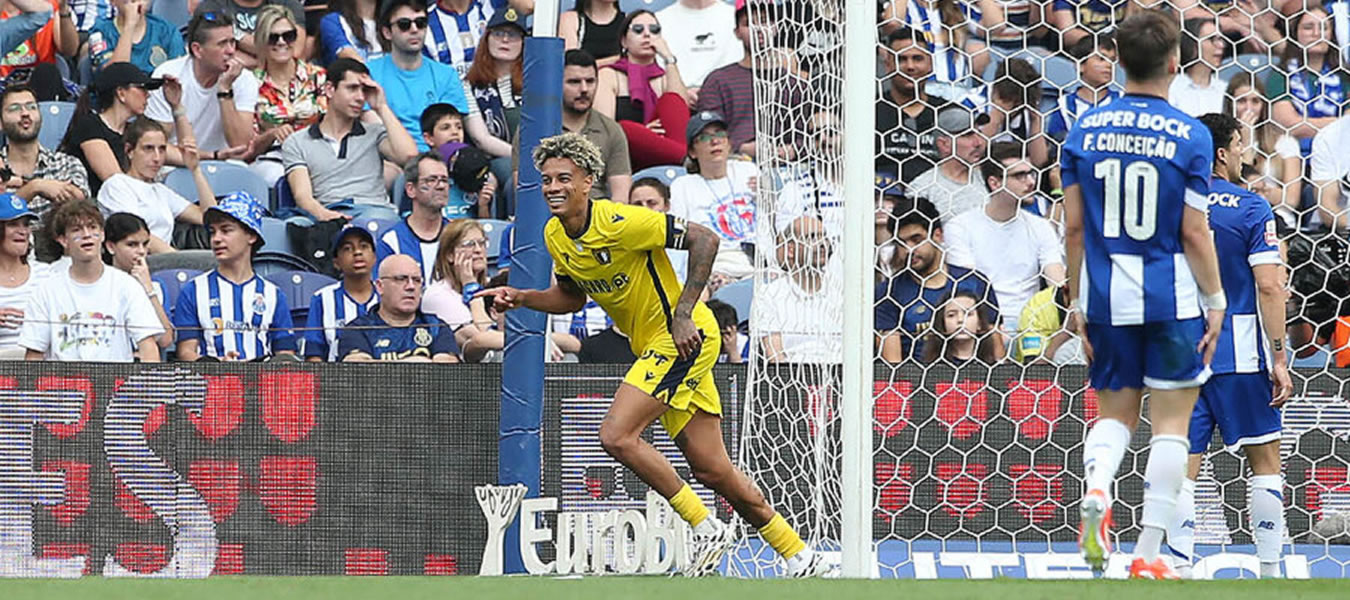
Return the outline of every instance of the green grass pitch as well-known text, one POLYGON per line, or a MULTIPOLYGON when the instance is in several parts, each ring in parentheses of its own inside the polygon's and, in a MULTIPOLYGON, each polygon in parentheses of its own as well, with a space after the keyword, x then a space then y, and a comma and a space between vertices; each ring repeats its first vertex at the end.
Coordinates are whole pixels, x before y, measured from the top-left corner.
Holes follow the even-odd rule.
POLYGON ((725 598, 740 600, 844 600, 858 599, 911 600, 965 599, 978 600, 1163 600, 1168 598, 1238 600, 1350 599, 1350 583, 1339 580, 1272 580, 1159 582, 1139 581, 1027 581, 1023 580, 939 581, 888 580, 796 580, 688 579, 644 577, 593 577, 578 579, 516 577, 496 578, 458 577, 359 578, 355 577, 222 577, 198 581, 166 580, 112 580, 96 578, 68 581, 40 580, 0 580, 0 598, 7 600, 93 600, 110 599, 147 600, 175 599, 196 600, 341 600, 345 599, 434 600, 472 600, 523 599, 556 600, 707 600, 725 598))

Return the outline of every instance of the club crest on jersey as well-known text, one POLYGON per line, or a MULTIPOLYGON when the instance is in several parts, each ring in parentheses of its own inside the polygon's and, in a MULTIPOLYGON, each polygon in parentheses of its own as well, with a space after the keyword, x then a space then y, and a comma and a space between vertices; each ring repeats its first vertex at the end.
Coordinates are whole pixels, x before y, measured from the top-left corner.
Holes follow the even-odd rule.
POLYGON ((415 330, 413 342, 419 346, 429 346, 432 342, 432 336, 430 332, 427 328, 420 327, 415 330))
POLYGON ((263 294, 256 294, 253 300, 253 311, 256 313, 263 313, 266 309, 266 302, 265 298, 263 294))
POLYGON ((610 264, 612 257, 610 251, 602 248, 594 250, 592 253, 595 260, 601 264, 610 264))
POLYGON ((1265 222, 1264 240, 1268 246, 1278 246, 1279 241, 1276 227, 1276 223, 1272 220, 1265 222))

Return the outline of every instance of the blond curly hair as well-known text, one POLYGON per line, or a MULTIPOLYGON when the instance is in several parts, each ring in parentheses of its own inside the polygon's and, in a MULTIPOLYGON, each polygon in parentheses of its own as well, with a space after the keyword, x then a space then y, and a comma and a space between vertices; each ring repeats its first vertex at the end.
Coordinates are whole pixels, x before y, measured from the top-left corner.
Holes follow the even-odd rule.
POLYGON ((571 160, 580 169, 594 178, 598 179, 603 175, 604 167, 601 152, 597 146, 580 134, 572 133, 566 133, 541 140, 538 146, 533 150, 532 157, 536 168, 542 170, 544 164, 547 160, 555 158, 562 158, 571 160))

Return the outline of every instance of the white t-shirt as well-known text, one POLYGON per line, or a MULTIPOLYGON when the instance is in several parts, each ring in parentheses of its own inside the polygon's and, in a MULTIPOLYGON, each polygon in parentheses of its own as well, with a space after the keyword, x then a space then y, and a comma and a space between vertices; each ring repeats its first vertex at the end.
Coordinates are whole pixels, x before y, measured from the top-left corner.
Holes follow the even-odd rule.
POLYGON ((705 8, 699 9, 689 8, 678 1, 655 14, 662 28, 662 34, 670 50, 678 60, 678 68, 686 86, 693 87, 701 86, 707 75, 717 68, 739 61, 744 57, 744 50, 741 42, 735 36, 735 12, 731 3, 718 1, 705 8))
MULTIPOLYGON (((167 75, 175 76, 182 84, 182 103, 197 140, 198 149, 205 154, 230 147, 226 141, 217 92, 217 87, 203 88, 197 80, 193 72, 191 56, 187 55, 164 62, 154 70, 153 77, 158 78, 167 75)), ((234 106, 238 112, 248 113, 248 120, 252 123, 259 95, 259 82, 251 69, 244 69, 232 84, 234 106)), ((175 120, 162 88, 151 93, 145 115, 157 121, 170 123, 175 120)), ((170 127, 170 142, 176 141, 176 132, 170 127)))
POLYGON ((111 267, 104 267, 102 276, 92 284, 81 284, 70 278, 69 269, 58 270, 37 287, 30 298, 18 344, 26 349, 42 352, 47 360, 72 361, 132 362, 135 350, 131 338, 142 340, 165 332, 145 289, 128 274, 111 267))
POLYGON ((775 233, 780 234, 788 230, 794 220, 805 215, 812 215, 820 218, 829 237, 837 242, 842 236, 844 225, 844 197, 842 189, 819 172, 809 172, 783 185, 779 192, 774 218, 775 233))
POLYGON ((1313 140, 1310 158, 1310 177, 1315 182, 1340 181, 1342 206, 1350 197, 1350 114, 1341 117, 1317 134, 1313 140))
POLYGON ((1020 315, 1025 304, 1040 288, 1040 276, 1045 266, 1064 263, 1059 238, 1049 221, 1018 208, 1010 220, 1002 223, 994 221, 982 210, 974 210, 961 214, 944 226, 946 261, 951 265, 974 269, 987 276, 997 295, 1005 331, 1017 332, 1020 315))
POLYGON ((825 283, 815 293, 804 290, 790 275, 785 274, 764 284, 756 293, 756 300, 753 305, 754 334, 762 338, 774 333, 781 336, 783 362, 823 364, 839 364, 842 360, 842 338, 843 316, 842 287, 830 273, 838 273, 838 264, 825 265, 825 283))
MULTIPOLYGON (((29 300, 34 292, 49 275, 51 270, 48 265, 29 259, 30 273, 28 279, 21 285, 14 287, 0 286, 0 308, 12 308, 26 311, 29 300)), ((0 322, 0 351, 18 348, 21 321, 17 321, 11 324, 0 322)))
POLYGON ((1169 88, 1168 102, 1178 109, 1193 117, 1198 117, 1205 114, 1222 112, 1226 93, 1227 81, 1219 77, 1217 73, 1212 74, 1208 85, 1202 86, 1195 84, 1189 76, 1184 73, 1179 73, 1173 79, 1169 88))
POLYGON ((125 174, 118 173, 106 180, 98 193, 97 200, 101 211, 105 217, 118 212, 124 212, 136 215, 145 220, 152 235, 164 242, 171 244, 176 217, 192 204, 163 183, 148 183, 125 174))
POLYGON ((755 220, 756 216, 755 193, 759 172, 752 162, 731 159, 727 166, 727 176, 719 179, 706 179, 698 174, 689 174, 678 177, 671 184, 671 215, 708 227, 718 234, 721 242, 712 272, 725 274, 738 278, 753 274, 754 266, 741 244, 754 244, 756 237, 755 220))
POLYGON ((979 180, 978 169, 974 167, 970 169, 968 180, 964 183, 952 180, 941 173, 940 165, 923 172, 912 180, 908 186, 907 196, 915 198, 921 197, 930 200, 939 213, 940 219, 944 224, 949 223, 958 215, 970 210, 983 207, 988 197, 988 191, 979 180))

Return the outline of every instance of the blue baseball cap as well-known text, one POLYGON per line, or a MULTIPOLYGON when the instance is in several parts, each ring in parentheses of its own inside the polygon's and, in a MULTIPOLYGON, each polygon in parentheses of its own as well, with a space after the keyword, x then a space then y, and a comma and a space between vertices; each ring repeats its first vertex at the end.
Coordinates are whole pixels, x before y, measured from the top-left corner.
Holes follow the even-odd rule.
POLYGON ((238 191, 221 198, 214 207, 207 209, 205 213, 208 221, 211 212, 219 212, 238 221, 259 237, 261 242, 262 232, 262 224, 263 210, 261 205, 249 192, 238 191))
POLYGON ((371 245, 373 250, 375 247, 375 241, 371 232, 365 227, 348 224, 334 234, 332 239, 331 250, 331 256, 335 257, 343 240, 349 235, 357 235, 361 237, 371 245))
POLYGON ((4 193, 0 195, 0 222, 6 222, 25 217, 36 218, 37 216, 30 210, 26 201, 21 197, 15 194, 9 193, 4 193))
POLYGON ((491 30, 503 26, 516 26, 523 34, 528 35, 529 31, 524 24, 525 20, 524 16, 520 15, 514 8, 507 7, 503 7, 505 10, 498 9, 489 20, 484 30, 491 30))
POLYGON ((701 111, 693 115, 688 122, 686 129, 686 136, 687 144, 692 147, 694 140, 702 131, 706 127, 713 124, 721 124, 724 128, 728 125, 726 120, 721 114, 714 111, 701 111))

